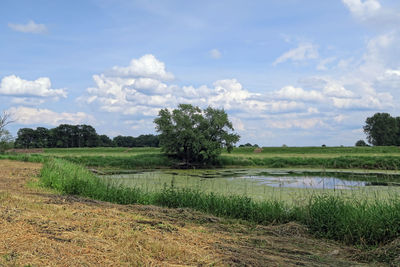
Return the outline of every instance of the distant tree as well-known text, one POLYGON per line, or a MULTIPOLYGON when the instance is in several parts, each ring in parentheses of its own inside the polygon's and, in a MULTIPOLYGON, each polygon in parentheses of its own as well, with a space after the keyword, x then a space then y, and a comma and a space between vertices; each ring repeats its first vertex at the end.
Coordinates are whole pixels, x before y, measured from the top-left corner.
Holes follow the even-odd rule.
POLYGON ((361 147, 368 146, 366 142, 363 140, 358 140, 355 144, 355 146, 361 147))
POLYGON ((98 140, 99 138, 98 145, 101 147, 109 147, 113 146, 113 141, 106 135, 99 135, 98 140))
POLYGON ((245 143, 247 144, 242 144, 238 146, 241 147, 253 147, 257 148, 260 146, 257 144, 252 145, 251 143, 245 143))
POLYGON ((398 123, 399 119, 393 118, 390 114, 386 113, 377 113, 370 117, 366 118, 366 124, 363 128, 366 135, 367 135, 367 139, 369 143, 375 146, 383 146, 400 145, 399 132, 399 125, 398 123))
POLYGON ((36 131, 30 128, 20 128, 17 133, 17 137, 15 141, 15 146, 18 148, 26 148, 24 149, 32 148, 36 147, 36 131))
POLYGON ((6 128, 7 125, 11 123, 12 123, 11 117, 9 113, 3 112, 4 113, 0 114, 0 153, 2 153, 7 149, 11 147, 12 147, 12 137, 8 130, 6 128))
POLYGON ((205 164, 214 163, 224 147, 230 152, 233 148, 234 144, 239 140, 240 136, 234 133, 232 123, 228 120, 228 116, 223 109, 216 109, 209 107, 204 110, 189 104, 181 104, 175 109, 171 112, 167 109, 160 110, 158 116, 154 121, 156 125, 157 132, 160 133, 159 137, 162 150, 166 153, 174 156, 182 160, 187 164, 198 163, 205 164))

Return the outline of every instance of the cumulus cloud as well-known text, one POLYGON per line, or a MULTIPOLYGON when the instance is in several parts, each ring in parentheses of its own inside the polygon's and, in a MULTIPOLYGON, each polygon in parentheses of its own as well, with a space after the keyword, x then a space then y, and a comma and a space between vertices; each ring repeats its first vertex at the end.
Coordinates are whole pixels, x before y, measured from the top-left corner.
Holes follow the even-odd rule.
POLYGON ((87 114, 83 112, 71 113, 64 112, 60 113, 55 112, 48 109, 39 109, 20 106, 21 107, 13 107, 8 109, 8 113, 12 114, 13 118, 16 123, 28 125, 35 124, 47 124, 57 126, 62 123, 75 124, 79 124, 86 123, 95 124, 95 120, 92 116, 87 114))
POLYGON ((319 48, 311 43, 300 43, 298 47, 293 49, 286 52, 278 58, 277 58, 273 64, 274 65, 280 64, 290 60, 293 61, 303 61, 311 59, 317 59, 319 56, 318 49, 319 48))
POLYGON ((286 99, 293 100, 314 101, 319 101, 323 100, 323 96, 320 92, 313 90, 309 91, 305 91, 304 89, 291 86, 287 86, 280 89, 280 90, 276 92, 276 97, 286 99))
POLYGON ((353 98, 355 94, 351 91, 346 89, 343 85, 338 82, 330 80, 329 79, 323 89, 323 91, 324 95, 329 97, 346 98, 353 98))
POLYGON ((36 23, 32 20, 31 20, 26 24, 19 24, 9 23, 8 26, 15 31, 26 33, 42 34, 47 32, 47 27, 43 24, 38 24, 36 23))
POLYGON ((222 56, 221 52, 217 49, 213 49, 209 51, 209 53, 210 57, 214 59, 218 59, 222 57, 222 56))
POLYGON ((138 77, 153 78, 163 80, 170 80, 174 78, 172 74, 166 71, 164 63, 158 60, 152 54, 147 54, 138 59, 132 59, 129 66, 125 67, 114 66, 112 70, 114 75, 122 77, 130 77, 134 78, 138 77))
POLYGON ((355 18, 360 21, 366 23, 375 27, 381 28, 387 30, 388 27, 397 27, 400 21, 400 13, 395 9, 382 6, 380 1, 376 0, 341 0, 355 18))
POLYGON ((364 0, 366 1, 358 0, 343 0, 341 1, 345 4, 352 14, 363 19, 364 19, 371 16, 375 14, 381 9, 381 5, 379 1, 375 0, 364 0))
POLYGON ((374 94, 364 95, 355 99, 345 98, 339 98, 333 97, 332 100, 335 107, 342 109, 355 109, 360 110, 358 109, 373 110, 379 110, 390 107, 393 107, 393 98, 391 94, 387 93, 376 93, 374 94))
MULTIPOLYGON (((239 130, 245 129, 250 131, 249 121, 265 121, 269 127, 277 129, 287 129, 294 128, 308 130, 314 128, 327 128, 331 122, 340 123, 344 117, 336 115, 342 110, 379 110, 389 106, 394 102, 391 94, 376 91, 368 81, 361 85, 359 81, 348 84, 348 77, 336 79, 329 77, 314 77, 305 80, 302 87, 288 85, 270 93, 262 94, 250 92, 236 79, 224 79, 215 81, 211 86, 207 85, 194 86, 190 85, 178 86, 165 79, 165 75, 157 75, 153 73, 166 73, 165 64, 151 55, 153 61, 163 68, 159 72, 149 72, 146 64, 141 65, 134 63, 135 67, 129 76, 126 71, 115 72, 124 68, 116 66, 111 72, 106 72, 92 76, 96 86, 88 88, 85 96, 80 97, 80 101, 93 105, 97 105, 101 110, 119 114, 125 118, 128 114, 132 118, 129 124, 131 129, 135 130, 146 121, 151 121, 158 113, 161 108, 174 108, 180 103, 187 103, 199 106, 204 108, 210 105, 217 108, 223 108, 232 116, 235 127, 239 130), (139 65, 146 70, 140 70, 139 65), (358 86, 363 89, 357 90, 358 86)), ((143 57, 130 61, 135 62, 142 61, 143 57)), ((390 75, 398 75, 394 68, 390 75)), ((146 125, 146 129, 152 127, 151 123, 146 125)))
POLYGON ((42 98, 51 97, 57 98, 61 97, 66 98, 68 93, 63 89, 51 89, 51 82, 49 78, 45 77, 39 78, 33 81, 24 80, 19 77, 14 75, 4 77, 1 81, 0 86, 0 95, 13 96, 25 97, 29 96, 34 97, 44 97, 42 98))
POLYGON ((266 100, 255 99, 261 95, 252 93, 243 88, 242 84, 235 79, 229 79, 219 80, 213 83, 211 87, 204 85, 198 87, 190 86, 179 86, 165 82, 165 64, 152 56, 147 55, 138 59, 133 59, 131 66, 135 66, 130 71, 136 75, 129 75, 124 71, 116 71, 124 68, 116 66, 111 73, 98 74, 93 76, 95 86, 87 89, 87 95, 78 98, 79 101, 89 104, 98 104, 102 110, 109 112, 117 112, 128 115, 155 116, 160 108, 174 108, 180 103, 187 103, 205 107, 209 105, 228 110, 249 110, 251 109, 259 111, 268 109, 266 100), (158 75, 148 70, 148 64, 139 64, 136 62, 148 62, 144 58, 151 58, 151 62, 155 62, 162 68, 155 68, 163 71, 157 71, 158 75))

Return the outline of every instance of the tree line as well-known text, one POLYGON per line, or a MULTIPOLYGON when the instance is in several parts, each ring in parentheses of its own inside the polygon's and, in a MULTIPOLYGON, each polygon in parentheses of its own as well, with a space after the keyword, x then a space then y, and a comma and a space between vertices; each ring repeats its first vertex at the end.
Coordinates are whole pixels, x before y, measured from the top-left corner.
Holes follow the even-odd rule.
POLYGON ((62 124, 57 127, 49 129, 42 127, 37 127, 36 129, 28 128, 22 128, 18 130, 14 145, 15 148, 65 148, 88 147, 159 147, 159 140, 157 136, 151 134, 141 135, 137 137, 127 136, 117 136, 112 139, 105 135, 99 135, 93 127, 89 125, 76 125, 62 124))

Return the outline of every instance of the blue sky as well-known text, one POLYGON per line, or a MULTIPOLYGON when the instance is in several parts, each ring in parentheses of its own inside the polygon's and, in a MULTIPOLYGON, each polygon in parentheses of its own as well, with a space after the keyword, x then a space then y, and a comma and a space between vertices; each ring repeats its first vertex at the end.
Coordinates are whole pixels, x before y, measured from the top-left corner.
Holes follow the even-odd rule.
POLYGON ((14 136, 20 127, 54 127, 61 123, 94 125, 99 133, 111 136, 154 133, 153 120, 160 108, 174 108, 180 103, 189 103, 203 107, 210 106, 226 110, 242 138, 240 143, 250 142, 268 146, 341 145, 352 145, 359 139, 365 138, 362 129, 365 119, 377 112, 388 112, 395 116, 399 116, 400 62, 400 35, 397 29, 400 22, 400 2, 392 0, 350 0, 218 1, 6 1, 0 2, 0 110, 10 112, 16 121, 9 128, 14 136))

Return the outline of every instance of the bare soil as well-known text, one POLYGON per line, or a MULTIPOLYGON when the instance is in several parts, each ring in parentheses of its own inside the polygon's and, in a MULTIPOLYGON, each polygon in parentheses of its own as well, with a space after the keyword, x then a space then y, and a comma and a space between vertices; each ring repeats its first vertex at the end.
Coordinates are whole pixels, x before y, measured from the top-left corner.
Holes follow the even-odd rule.
POLYGON ((41 164, 0 160, 0 266, 210 266, 384 266, 383 264, 359 262, 354 260, 360 251, 334 242, 316 239, 309 235, 304 227, 293 223, 276 226, 262 226, 218 218, 187 209, 168 209, 154 206, 132 205, 117 205, 74 196, 63 196, 35 186, 41 164))

